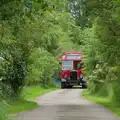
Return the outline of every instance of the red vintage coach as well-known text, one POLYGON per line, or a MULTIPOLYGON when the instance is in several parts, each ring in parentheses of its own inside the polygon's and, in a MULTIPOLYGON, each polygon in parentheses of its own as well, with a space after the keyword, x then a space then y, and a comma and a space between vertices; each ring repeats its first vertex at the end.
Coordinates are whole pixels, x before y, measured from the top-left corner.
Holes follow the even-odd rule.
POLYGON ((83 53, 81 52, 68 52, 66 53, 62 56, 61 60, 60 64, 61 62, 61 75, 60 73, 61 81, 61 88, 73 87, 75 85, 80 85, 83 87, 81 88, 86 88, 86 82, 83 76, 82 70, 83 66, 84 65, 82 60, 83 58, 83 53))

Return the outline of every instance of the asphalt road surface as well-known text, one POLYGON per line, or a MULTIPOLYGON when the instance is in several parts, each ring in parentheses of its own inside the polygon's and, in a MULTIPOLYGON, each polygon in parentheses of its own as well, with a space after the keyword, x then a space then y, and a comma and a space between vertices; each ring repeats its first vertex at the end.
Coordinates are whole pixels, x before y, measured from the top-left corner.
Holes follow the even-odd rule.
POLYGON ((61 90, 58 90, 47 94, 41 97, 38 97, 36 100, 37 103, 40 104, 40 108, 38 108, 34 110, 27 112, 20 113, 17 118, 17 120, 120 120, 120 118, 117 118, 111 111, 107 110, 103 107, 99 105, 97 105, 88 101, 83 99, 81 95, 82 90, 80 89, 65 89, 61 90))

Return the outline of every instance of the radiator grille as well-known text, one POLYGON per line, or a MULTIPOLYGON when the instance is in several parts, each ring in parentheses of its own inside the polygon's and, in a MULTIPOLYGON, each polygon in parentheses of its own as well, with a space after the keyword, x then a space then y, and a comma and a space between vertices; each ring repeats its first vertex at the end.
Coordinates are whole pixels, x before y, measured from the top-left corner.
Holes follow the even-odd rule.
POLYGON ((77 80, 77 71, 71 71, 70 74, 70 79, 73 80, 77 80))

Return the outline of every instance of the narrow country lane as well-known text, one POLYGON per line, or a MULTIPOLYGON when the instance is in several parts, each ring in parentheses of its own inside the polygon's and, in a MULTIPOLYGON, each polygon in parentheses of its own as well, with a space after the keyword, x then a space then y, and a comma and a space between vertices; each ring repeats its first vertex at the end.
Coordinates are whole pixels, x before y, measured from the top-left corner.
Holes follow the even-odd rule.
POLYGON ((99 105, 94 104, 88 101, 83 99, 81 95, 82 90, 80 89, 66 89, 62 90, 58 90, 47 94, 41 97, 38 97, 36 100, 37 103, 40 104, 40 108, 38 108, 29 112, 24 112, 19 114, 17 120, 120 120, 120 118, 117 118, 113 113, 108 110, 107 110, 103 107, 99 105))

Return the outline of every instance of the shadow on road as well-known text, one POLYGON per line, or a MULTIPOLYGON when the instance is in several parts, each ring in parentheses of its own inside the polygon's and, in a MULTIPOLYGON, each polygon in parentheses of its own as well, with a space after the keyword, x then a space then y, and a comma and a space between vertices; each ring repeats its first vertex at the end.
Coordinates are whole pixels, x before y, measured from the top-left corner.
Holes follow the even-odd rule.
POLYGON ((84 89, 80 86, 75 86, 73 87, 69 87, 64 89, 84 89))

